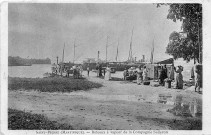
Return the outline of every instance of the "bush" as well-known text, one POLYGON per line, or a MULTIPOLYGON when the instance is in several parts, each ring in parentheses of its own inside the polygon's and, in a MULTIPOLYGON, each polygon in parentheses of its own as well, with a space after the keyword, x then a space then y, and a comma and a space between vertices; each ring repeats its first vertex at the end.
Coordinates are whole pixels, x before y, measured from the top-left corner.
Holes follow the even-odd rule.
POLYGON ((42 92, 70 92, 78 90, 87 90, 93 88, 98 88, 102 86, 102 84, 91 82, 86 79, 82 79, 64 78, 55 77, 51 78, 22 78, 14 77, 16 78, 9 77, 8 82, 8 86, 9 90, 13 90, 24 89, 29 90, 33 89, 34 90, 38 90, 42 92))
POLYGON ((47 119, 47 118, 42 115, 38 114, 32 114, 28 112, 25 112, 13 109, 8 109, 8 129, 11 130, 71 130, 73 129, 72 126, 65 124, 60 124, 54 121, 51 121, 47 119))

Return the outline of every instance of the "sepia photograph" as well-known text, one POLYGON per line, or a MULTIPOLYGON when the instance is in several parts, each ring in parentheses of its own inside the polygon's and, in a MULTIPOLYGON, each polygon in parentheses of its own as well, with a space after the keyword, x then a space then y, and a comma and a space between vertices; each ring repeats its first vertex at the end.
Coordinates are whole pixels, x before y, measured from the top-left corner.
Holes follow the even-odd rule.
POLYGON ((92 130, 92 133, 99 133, 104 130, 133 130, 134 135, 140 133, 134 131, 145 130, 187 130, 202 131, 204 123, 202 119, 204 117, 203 108, 203 99, 204 93, 203 84, 203 67, 204 63, 203 56, 203 12, 204 5, 201 3, 14 3, 10 2, 8 6, 8 88, 7 128, 11 131, 24 130, 92 130))

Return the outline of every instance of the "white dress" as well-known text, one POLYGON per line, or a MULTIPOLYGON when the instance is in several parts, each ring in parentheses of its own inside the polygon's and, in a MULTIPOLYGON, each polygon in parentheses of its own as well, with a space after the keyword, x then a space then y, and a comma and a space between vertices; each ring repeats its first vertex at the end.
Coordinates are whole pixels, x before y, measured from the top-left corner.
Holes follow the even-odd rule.
POLYGON ((111 78, 111 69, 110 68, 106 68, 106 72, 104 80, 105 79, 106 80, 110 80, 111 78))
POLYGON ((146 67, 143 71, 142 75, 143 77, 143 81, 147 81, 147 70, 146 67))

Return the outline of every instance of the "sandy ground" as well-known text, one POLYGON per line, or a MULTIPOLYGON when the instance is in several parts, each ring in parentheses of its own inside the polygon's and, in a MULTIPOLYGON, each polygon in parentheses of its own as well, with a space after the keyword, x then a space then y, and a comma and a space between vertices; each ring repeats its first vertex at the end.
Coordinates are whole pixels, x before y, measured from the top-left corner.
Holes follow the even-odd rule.
MULTIPOLYGON (((172 109, 175 105, 178 95, 182 98, 180 98, 182 104, 191 104, 196 100, 201 102, 202 95, 194 92, 189 89, 183 90, 169 89, 162 87, 158 87, 138 85, 131 82, 117 81, 106 81, 96 77, 92 76, 87 79, 96 82, 101 83, 105 86, 97 89, 92 89, 89 91, 79 91, 68 93, 46 93, 35 91, 9 91, 9 107, 14 109, 23 110, 33 113, 39 114, 43 114, 51 120, 61 123, 67 123, 73 126, 74 129, 91 129, 98 130, 102 129, 113 130, 123 129, 128 130, 146 130, 155 129, 167 130, 172 128, 168 123, 162 121, 175 120, 185 120, 186 117, 177 116, 167 111, 168 109, 172 109), (166 104, 159 103, 162 95, 166 95, 171 98, 165 98, 166 104)), ((193 109, 193 113, 201 113, 201 109, 193 109)), ((191 119, 197 119, 199 118, 191 117, 191 119)), ((201 108, 201 104, 199 104, 199 108, 201 108)))

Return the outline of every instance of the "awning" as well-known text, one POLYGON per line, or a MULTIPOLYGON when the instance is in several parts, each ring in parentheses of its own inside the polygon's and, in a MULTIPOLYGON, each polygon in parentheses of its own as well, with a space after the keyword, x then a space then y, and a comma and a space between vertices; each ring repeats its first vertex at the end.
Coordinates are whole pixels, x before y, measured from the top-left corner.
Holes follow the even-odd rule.
POLYGON ((173 64, 174 62, 173 58, 169 58, 171 59, 167 59, 156 63, 157 64, 173 64))

